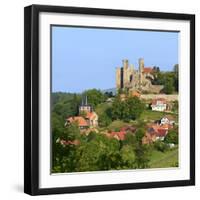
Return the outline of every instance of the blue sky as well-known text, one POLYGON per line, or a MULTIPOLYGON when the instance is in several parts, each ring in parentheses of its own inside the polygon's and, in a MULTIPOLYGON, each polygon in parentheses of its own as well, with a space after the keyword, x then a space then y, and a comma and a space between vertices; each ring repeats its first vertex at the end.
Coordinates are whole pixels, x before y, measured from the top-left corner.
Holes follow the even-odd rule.
POLYGON ((145 66, 159 66, 162 71, 172 70, 173 66, 178 63, 178 32, 166 32, 148 31, 130 30, 108 29, 65 27, 52 26, 52 88, 53 92, 59 91, 68 92, 75 92, 80 93, 87 89, 97 88, 98 89, 107 89, 115 87, 115 71, 116 67, 121 66, 123 59, 128 59, 130 64, 134 64, 134 68, 138 68, 138 58, 144 58, 145 66))

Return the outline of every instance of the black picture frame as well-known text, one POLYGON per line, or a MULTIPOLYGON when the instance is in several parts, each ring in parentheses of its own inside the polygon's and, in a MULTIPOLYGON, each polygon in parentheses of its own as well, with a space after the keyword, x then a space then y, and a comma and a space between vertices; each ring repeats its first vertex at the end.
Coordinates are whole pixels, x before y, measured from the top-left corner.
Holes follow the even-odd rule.
POLYGON ((122 10, 100 9, 94 8, 72 7, 51 6, 43 5, 32 5, 24 8, 24 14, 24 87, 24 192, 31 195, 39 195, 54 194, 67 193, 88 192, 133 189, 152 188, 169 187, 180 186, 195 185, 195 15, 187 14, 181 14, 169 13, 122 10), (166 19, 175 20, 188 20, 190 23, 190 179, 188 180, 167 181, 155 182, 118 184, 100 185, 86 186, 54 188, 39 188, 39 12, 62 13, 70 13, 85 14, 107 16, 139 17, 142 18, 166 19))

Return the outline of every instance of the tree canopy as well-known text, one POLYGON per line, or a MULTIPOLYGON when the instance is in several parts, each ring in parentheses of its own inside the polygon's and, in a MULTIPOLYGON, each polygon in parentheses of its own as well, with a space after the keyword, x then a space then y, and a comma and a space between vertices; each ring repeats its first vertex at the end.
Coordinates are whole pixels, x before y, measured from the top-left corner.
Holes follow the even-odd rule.
POLYGON ((106 99, 106 95, 103 94, 100 90, 94 89, 89 89, 91 90, 87 90, 82 94, 85 95, 86 95, 88 99, 89 104, 95 108, 98 104, 103 103, 106 99))
POLYGON ((111 114, 113 119, 118 119, 126 121, 134 120, 140 117, 140 116, 144 109, 144 105, 138 97, 128 97, 124 100, 121 100, 120 97, 116 97, 112 105, 112 110, 111 114))

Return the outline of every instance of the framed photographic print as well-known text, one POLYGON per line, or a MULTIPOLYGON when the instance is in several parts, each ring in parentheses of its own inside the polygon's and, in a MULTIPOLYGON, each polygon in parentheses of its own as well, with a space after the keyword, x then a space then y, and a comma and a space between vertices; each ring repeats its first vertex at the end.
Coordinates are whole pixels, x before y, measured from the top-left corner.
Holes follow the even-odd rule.
POLYGON ((151 12, 56 6, 33 5, 25 8, 25 26, 24 30, 25 40, 25 115, 24 122, 24 192, 32 195, 85 192, 163 187, 195 185, 195 16, 190 14, 183 14, 151 12))

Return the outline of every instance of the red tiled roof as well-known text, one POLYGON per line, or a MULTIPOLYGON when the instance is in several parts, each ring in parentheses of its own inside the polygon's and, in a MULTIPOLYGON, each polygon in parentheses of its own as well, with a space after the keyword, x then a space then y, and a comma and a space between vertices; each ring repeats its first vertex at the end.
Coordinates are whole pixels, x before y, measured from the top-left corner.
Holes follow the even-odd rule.
POLYGON ((132 126, 125 126, 121 128, 120 131, 126 131, 135 132, 136 130, 136 128, 132 126))
POLYGON ((88 126, 88 124, 86 120, 81 116, 73 116, 75 117, 71 117, 66 120, 70 122, 70 123, 77 122, 79 126, 88 126))
POLYGON ((164 104, 165 103, 166 104, 167 103, 166 99, 162 98, 156 98, 158 99, 153 99, 151 104, 154 105, 156 105, 158 101, 162 102, 164 104))
POLYGON ((122 131, 118 132, 112 132, 110 133, 111 137, 117 138, 119 140, 124 140, 125 138, 126 132, 125 131, 122 131))
POLYGON ((157 125, 151 125, 153 126, 149 127, 148 132, 153 135, 155 134, 156 136, 161 137, 166 136, 168 131, 168 128, 157 125))
POLYGON ((143 73, 151 73, 153 70, 153 68, 149 67, 145 67, 143 71, 143 73))
POLYGON ((160 126, 164 129, 168 130, 173 128, 173 125, 169 124, 163 124, 160 126))
POLYGON ((162 126, 161 124, 162 129, 168 129, 169 127, 169 125, 167 124, 163 124, 162 126))
POLYGON ((159 129, 158 128, 157 133, 156 135, 160 137, 163 137, 167 135, 167 130, 165 129, 159 129))

